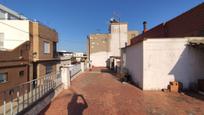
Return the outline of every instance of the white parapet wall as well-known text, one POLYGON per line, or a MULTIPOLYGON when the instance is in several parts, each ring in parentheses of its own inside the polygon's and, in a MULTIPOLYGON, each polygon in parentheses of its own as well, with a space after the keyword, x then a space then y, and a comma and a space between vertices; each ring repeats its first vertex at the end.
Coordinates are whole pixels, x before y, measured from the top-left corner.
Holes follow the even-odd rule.
POLYGON ((122 55, 124 59, 121 60, 123 60, 123 64, 122 64, 128 71, 128 72, 132 77, 132 79, 135 83, 136 84, 140 87, 143 88, 143 42, 141 42, 136 45, 131 46, 126 48, 127 49, 123 49, 125 50, 122 54, 122 55))
POLYGON ((191 47, 187 45, 188 43, 188 38, 166 38, 158 39, 154 38, 156 39, 148 39, 143 42, 144 44, 144 65, 143 69, 144 73, 144 82, 143 89, 146 90, 159 90, 167 87, 170 81, 176 80, 177 81, 181 82, 183 85, 184 89, 189 89, 187 88, 191 87, 196 84, 198 79, 204 78, 204 70, 203 72, 204 65, 203 61, 204 57, 204 51, 200 49, 191 47))
POLYGON ((203 72, 204 64, 204 50, 200 48, 195 48, 187 45, 188 43, 188 38, 152 38, 151 39, 147 39, 143 41, 125 49, 126 60, 125 65, 132 77, 134 82, 140 86, 143 90, 157 90, 166 89, 170 81, 174 81, 174 80, 178 81, 182 83, 184 89, 188 89, 189 87, 193 87, 197 84, 197 80, 200 79, 204 79, 204 70, 203 72))
POLYGON ((109 57, 109 53, 107 52, 96 52, 98 53, 93 53, 90 55, 91 65, 93 66, 102 67, 106 67, 106 62, 109 57))
POLYGON ((68 66, 63 66, 65 67, 61 67, 61 75, 62 79, 61 79, 64 86, 64 89, 68 89, 70 87, 71 83, 71 78, 70 71, 68 66))

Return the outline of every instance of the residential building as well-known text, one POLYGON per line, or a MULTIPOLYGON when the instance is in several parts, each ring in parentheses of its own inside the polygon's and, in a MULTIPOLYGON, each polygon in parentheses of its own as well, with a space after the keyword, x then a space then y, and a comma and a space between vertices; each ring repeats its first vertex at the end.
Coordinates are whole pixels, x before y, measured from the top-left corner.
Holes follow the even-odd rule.
POLYGON ((124 47, 130 43, 130 39, 138 35, 138 32, 136 31, 128 31, 128 25, 127 23, 119 22, 113 19, 113 20, 110 21, 109 29, 109 33, 107 34, 91 34, 87 37, 88 39, 88 57, 91 64, 91 65, 95 66, 99 66, 103 67, 108 66, 107 62, 110 57, 120 57, 120 50, 123 46, 124 47))
POLYGON ((56 31, 52 29, 37 22, 32 22, 31 28, 32 30, 31 29, 32 40, 31 38, 32 54, 33 58, 31 59, 33 63, 32 65, 33 67, 33 77, 30 77, 35 79, 36 78, 45 76, 47 74, 52 73, 56 73, 56 65, 58 60, 57 53, 57 49, 56 51, 58 39, 58 35, 56 31))
MULTIPOLYGON (((2 18, 0 21, 0 52, 1 50, 0 57, 0 63, 1 67, 0 72, 1 75, 0 78, 2 82, 0 84, 2 87, 1 91, 3 89, 5 90, 23 82, 45 76, 51 73, 56 73, 56 65, 58 60, 57 55, 56 49, 58 40, 58 35, 56 31, 38 22, 23 19, 25 18, 20 18, 4 19, 2 18), (19 72, 19 74, 15 74, 11 72, 19 72), (24 76, 22 79, 19 75, 24 76), (9 69, 7 69, 8 67, 9 65, 9 69)), ((10 10, 4 6, 0 6, 1 11, 7 12, 7 14, 11 14, 14 16, 18 17, 20 15, 14 15, 16 13, 10 12, 13 10, 10 10)))
POLYGON ((13 10, 12 10, 1 4, 0 5, 0 20, 23 20, 28 19, 26 17, 20 14, 13 10))
POLYGON ((60 70, 61 67, 71 65, 72 62, 73 52, 62 51, 58 51, 59 63, 58 61, 57 67, 57 71, 61 71, 60 70))
POLYGON ((203 72, 204 65, 203 61, 204 55, 203 51, 204 51, 202 42, 196 44, 192 41, 203 41, 204 37, 203 31, 204 19, 204 14, 203 16, 204 8, 204 2, 198 6, 186 12, 167 22, 161 24, 149 30, 146 30, 146 23, 144 23, 144 29, 143 33, 136 37, 131 40, 131 45, 122 49, 122 68, 127 70, 131 76, 134 83, 144 90, 157 90, 166 89, 170 81, 177 81, 182 83, 184 89, 195 88, 199 79, 204 79, 204 70, 203 72))
POLYGON ((14 87, 15 86, 24 82, 28 81, 29 79, 28 74, 29 76, 29 61, 28 63, 29 57, 29 52, 30 48, 29 46, 29 42, 25 42, 23 43, 14 49, 9 51, 4 51, 0 50, 0 91, 10 88, 14 87))
POLYGON ((75 62, 78 62, 85 61, 87 58, 86 54, 82 52, 73 52, 73 59, 77 61, 75 62))

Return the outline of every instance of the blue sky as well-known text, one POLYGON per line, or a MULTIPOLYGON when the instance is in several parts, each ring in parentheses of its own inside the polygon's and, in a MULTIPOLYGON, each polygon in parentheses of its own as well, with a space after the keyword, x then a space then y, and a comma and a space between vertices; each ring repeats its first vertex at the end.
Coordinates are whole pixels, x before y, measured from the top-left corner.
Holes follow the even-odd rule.
POLYGON ((58 50, 79 51, 85 52, 86 50, 87 35, 91 33, 96 33, 99 29, 101 33, 108 33, 108 23, 109 19, 113 16, 114 12, 120 17, 121 21, 128 22, 129 26, 129 30, 142 30, 142 23, 144 20, 148 22, 148 28, 151 28, 163 22, 167 21, 184 12, 190 9, 203 2, 203 0, 0 0, 0 4, 1 3, 14 10, 21 13, 27 17, 31 19, 35 19, 57 30, 59 37, 58 50))

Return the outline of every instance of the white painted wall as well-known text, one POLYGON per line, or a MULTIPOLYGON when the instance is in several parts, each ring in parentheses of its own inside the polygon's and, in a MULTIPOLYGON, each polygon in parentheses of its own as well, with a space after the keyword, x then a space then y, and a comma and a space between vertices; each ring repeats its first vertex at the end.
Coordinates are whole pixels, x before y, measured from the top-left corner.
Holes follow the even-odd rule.
POLYGON ((131 46, 126 48, 125 51, 126 49, 126 55, 125 53, 126 60, 123 61, 125 61, 124 63, 126 64, 126 68, 127 68, 129 74, 131 75, 132 79, 135 83, 136 84, 141 88, 143 88, 143 42, 141 42, 136 45, 131 46))
POLYGON ((128 29, 127 24, 120 24, 114 25, 116 24, 112 25, 111 26, 111 35, 110 46, 110 50, 111 54, 109 55, 114 56, 120 56, 121 52, 120 53, 120 48, 121 48, 125 47, 125 43, 129 42, 128 41, 128 29))
POLYGON ((92 60, 91 65, 99 67, 106 67, 106 62, 109 57, 109 53, 107 52, 99 52, 95 53, 91 53, 90 58, 91 62, 92 60))
POLYGON ((3 39, 4 43, 3 48, 11 50, 17 47, 21 44, 24 43, 24 42, 29 40, 29 21, 25 20, 0 20, 0 33, 4 33, 4 41, 3 39))
MULTIPOLYGON (((175 80, 183 83, 184 87, 184 88, 188 88, 191 84, 196 84, 198 78, 204 78, 204 70, 203 72, 204 64, 204 50, 202 49, 197 49, 187 46, 186 47, 187 42, 187 38, 163 38, 158 39, 154 38, 156 39, 148 39, 143 42, 144 44, 144 56, 143 60, 144 65, 143 76, 144 76, 143 87, 144 90, 160 90, 164 88, 166 88, 170 81, 175 80)), ((135 50, 137 49, 136 47, 135 50)))

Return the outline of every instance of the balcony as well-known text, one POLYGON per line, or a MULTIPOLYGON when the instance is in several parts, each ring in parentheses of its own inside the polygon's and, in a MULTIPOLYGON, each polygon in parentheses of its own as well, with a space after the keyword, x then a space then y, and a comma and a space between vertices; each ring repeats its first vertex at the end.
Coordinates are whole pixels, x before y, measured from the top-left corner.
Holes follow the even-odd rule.
POLYGON ((57 115, 59 114, 64 115, 104 115, 104 114, 108 115, 112 114, 117 115, 139 115, 150 114, 148 115, 157 114, 202 114, 204 113, 203 106, 204 108, 203 96, 199 96, 196 94, 192 95, 176 93, 165 92, 157 91, 144 91, 128 83, 122 83, 118 81, 116 76, 105 68, 93 68, 92 71, 87 71, 77 75, 77 78, 73 79, 73 76, 69 76, 67 80, 71 80, 71 86, 65 88, 66 85, 63 76, 64 72, 69 74, 70 73, 77 73, 82 70, 80 69, 79 65, 70 69, 70 67, 64 67, 69 68, 68 71, 64 71, 68 69, 62 69, 60 74, 55 73, 54 77, 42 78, 38 80, 28 82, 19 86, 26 86, 27 83, 28 85, 27 91, 26 88, 23 89, 24 95, 20 95, 22 91, 14 90, 18 87, 10 89, 3 93, 8 95, 4 95, 3 102, 4 102, 1 108, 2 112, 1 114, 22 114, 57 115), (77 70, 79 71, 72 71, 77 70))
POLYGON ((3 115, 24 114, 32 112, 33 109, 37 109, 39 110, 34 112, 37 114, 39 112, 49 104, 51 100, 59 94, 64 88, 64 82, 68 82, 67 81, 63 81, 64 77, 66 77, 66 79, 73 79, 74 76, 82 70, 81 65, 82 64, 76 64, 78 65, 73 65, 69 67, 65 67, 64 69, 65 69, 67 73, 62 73, 63 70, 58 72, 39 77, 39 79, 35 79, 24 83, 10 89, 0 92, 1 99, 0 102, 0 115, 3 115))

